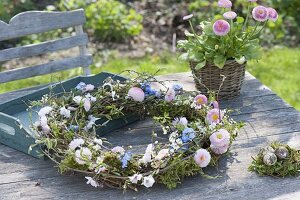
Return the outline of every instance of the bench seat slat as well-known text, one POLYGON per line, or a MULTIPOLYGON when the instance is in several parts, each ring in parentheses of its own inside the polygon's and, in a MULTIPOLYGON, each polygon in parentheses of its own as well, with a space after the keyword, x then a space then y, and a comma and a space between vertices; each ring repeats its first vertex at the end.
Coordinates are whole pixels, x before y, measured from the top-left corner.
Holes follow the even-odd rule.
POLYGON ((11 81, 23 79, 37 76, 56 72, 70 69, 78 67, 86 67, 92 64, 92 57, 91 55, 87 55, 85 56, 81 56, 73 58, 66 58, 61 60, 49 62, 49 63, 34 66, 16 69, 14 70, 5 71, 0 73, 0 83, 10 82, 11 81))
POLYGON ((58 12, 36 11, 32 11, 21 13, 12 18, 8 24, 0 20, 0 41, 21 37, 28 35, 40 33, 49 31, 57 29, 72 27, 84 24, 86 20, 85 17, 84 10, 82 9, 66 12, 58 12))
POLYGON ((0 62, 5 61, 11 60, 11 59, 28 57, 41 55, 46 53, 55 52, 61 50, 68 49, 79 46, 86 45, 87 45, 88 41, 88 35, 84 33, 85 34, 73 36, 56 40, 49 41, 37 44, 30 45, 19 47, 2 50, 0 52, 0 62))

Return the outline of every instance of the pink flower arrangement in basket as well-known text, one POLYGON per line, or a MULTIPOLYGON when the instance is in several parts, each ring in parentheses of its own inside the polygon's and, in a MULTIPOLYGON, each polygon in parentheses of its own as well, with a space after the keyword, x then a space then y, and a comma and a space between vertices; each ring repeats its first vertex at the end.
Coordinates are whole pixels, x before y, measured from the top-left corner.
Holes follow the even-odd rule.
POLYGON ((232 60, 234 59, 240 64, 252 59, 259 59, 261 56, 261 47, 259 43, 259 36, 268 21, 275 22, 278 18, 278 14, 275 9, 259 5, 256 6, 256 0, 248 0, 248 11, 245 19, 232 10, 232 2, 229 0, 218 0, 218 7, 223 8, 224 12, 214 17, 214 19, 210 21, 202 21, 200 24, 202 31, 201 35, 196 34, 190 20, 193 16, 191 15, 184 17, 184 20, 189 20, 192 32, 186 32, 187 39, 178 41, 178 47, 185 51, 180 57, 181 59, 198 63, 195 69, 200 69, 205 66, 208 62, 213 64, 222 69, 227 60, 232 60), (250 18, 254 19, 252 23, 250 23, 250 18))

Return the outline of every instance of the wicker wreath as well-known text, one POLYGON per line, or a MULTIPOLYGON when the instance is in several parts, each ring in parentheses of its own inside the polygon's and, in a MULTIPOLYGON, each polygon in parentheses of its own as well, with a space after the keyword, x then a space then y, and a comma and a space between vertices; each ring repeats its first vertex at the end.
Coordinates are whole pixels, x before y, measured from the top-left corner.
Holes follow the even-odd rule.
POLYGON ((206 176, 202 169, 209 165, 216 166, 220 157, 226 154, 242 123, 237 123, 230 118, 226 110, 220 110, 218 103, 212 95, 208 97, 202 94, 184 91, 181 85, 175 84, 171 85, 167 82, 161 82, 155 79, 154 75, 132 72, 128 73, 131 78, 124 82, 116 81, 112 78, 106 79, 102 87, 96 88, 92 84, 80 83, 74 90, 57 95, 45 95, 40 101, 32 102, 30 108, 33 114, 37 113, 39 117, 38 121, 31 125, 36 134, 36 145, 41 145, 44 154, 57 164, 60 172, 64 173, 70 171, 77 172, 84 175, 88 184, 97 187, 105 185, 116 188, 137 190, 139 184, 149 188, 155 183, 163 183, 169 188, 175 188, 184 177, 194 175, 198 173, 206 176), (152 137, 144 151, 137 154, 132 154, 130 146, 114 146, 106 139, 97 135, 97 130, 112 120, 121 118, 127 115, 134 115, 142 118, 150 117, 161 126, 163 132, 167 138, 167 142, 157 142, 157 135, 154 131, 149 133, 152 137), (38 112, 33 111, 36 106, 42 107, 38 112), (97 123, 98 119, 107 120, 101 124, 97 123), (160 85, 160 89, 154 89, 153 85, 160 85))

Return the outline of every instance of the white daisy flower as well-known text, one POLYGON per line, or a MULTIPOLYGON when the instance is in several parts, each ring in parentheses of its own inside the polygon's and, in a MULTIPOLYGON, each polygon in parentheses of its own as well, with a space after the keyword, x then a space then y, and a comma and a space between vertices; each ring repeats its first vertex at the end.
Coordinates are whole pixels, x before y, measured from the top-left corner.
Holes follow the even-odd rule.
POLYGON ((155 181, 152 175, 148 175, 150 176, 147 176, 143 178, 143 183, 141 184, 148 188, 154 186, 152 185, 156 182, 155 181))
POLYGON ((94 187, 99 187, 99 183, 95 181, 92 177, 85 177, 88 181, 85 183, 89 184, 94 187))
POLYGON ((94 143, 99 144, 97 145, 102 145, 103 143, 102 139, 94 138, 94 143))
POLYGON ((155 158, 155 160, 161 160, 169 155, 169 149, 161 149, 158 153, 155 158))
POLYGON ((140 181, 141 180, 143 176, 140 174, 135 174, 132 176, 128 177, 131 182, 135 184, 137 184, 139 180, 140 181))
POLYGON ((74 139, 70 142, 69 147, 71 150, 74 150, 78 147, 84 144, 84 140, 81 138, 78 138, 74 139))
POLYGON ((75 159, 77 163, 83 165, 87 163, 87 160, 90 161, 92 157, 92 152, 86 147, 84 147, 75 151, 75 159))
POLYGON ((110 150, 114 153, 118 153, 122 155, 126 152, 125 151, 124 148, 120 146, 117 146, 113 148, 110 150))
POLYGON ((69 110, 64 107, 60 108, 60 115, 64 116, 65 118, 69 118, 71 113, 70 110, 69 110))
POLYGON ((50 113, 53 109, 52 107, 48 106, 41 108, 39 112, 38 113, 39 116, 41 117, 46 115, 50 113))

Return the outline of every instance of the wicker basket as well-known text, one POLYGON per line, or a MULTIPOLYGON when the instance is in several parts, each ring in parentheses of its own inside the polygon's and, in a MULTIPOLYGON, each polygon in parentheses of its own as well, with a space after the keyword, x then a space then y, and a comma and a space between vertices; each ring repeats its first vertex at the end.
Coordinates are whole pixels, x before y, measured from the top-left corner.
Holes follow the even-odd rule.
POLYGON ((220 75, 224 75, 226 78, 222 86, 218 96, 219 99, 231 99, 239 95, 244 80, 245 74, 246 63, 242 64, 242 65, 233 60, 228 60, 222 70, 212 64, 207 64, 202 68, 196 71, 195 66, 198 64, 195 62, 190 62, 190 66, 195 77, 196 88, 204 94, 207 94, 207 89, 202 85, 204 85, 211 91, 218 91, 221 84, 223 77, 220 75), (201 81, 201 83, 198 82, 201 81))

